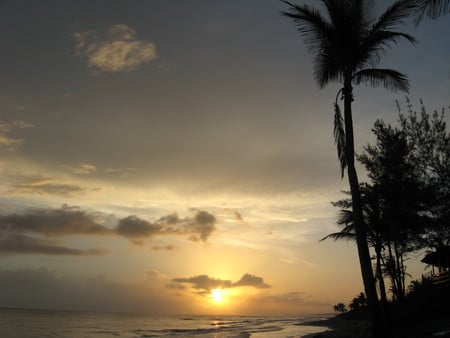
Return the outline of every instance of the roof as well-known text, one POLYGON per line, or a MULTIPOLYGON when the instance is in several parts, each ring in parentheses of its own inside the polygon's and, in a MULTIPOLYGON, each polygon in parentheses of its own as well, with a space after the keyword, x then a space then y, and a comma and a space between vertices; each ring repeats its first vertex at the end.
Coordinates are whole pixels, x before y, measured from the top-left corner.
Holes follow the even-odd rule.
POLYGON ((425 255, 425 256, 421 261, 421 262, 435 266, 440 267, 446 268, 450 268, 450 246, 446 246, 440 248, 433 252, 431 252, 425 255))

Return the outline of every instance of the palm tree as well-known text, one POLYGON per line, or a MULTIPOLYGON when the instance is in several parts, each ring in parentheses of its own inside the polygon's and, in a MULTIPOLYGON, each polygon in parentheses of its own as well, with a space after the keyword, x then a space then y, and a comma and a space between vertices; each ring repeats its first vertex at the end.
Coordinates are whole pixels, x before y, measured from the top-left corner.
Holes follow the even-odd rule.
MULTIPOLYGON (((344 119, 341 115, 339 107, 335 102, 335 135, 342 172, 347 168, 348 177, 352 198, 352 209, 354 213, 356 238, 361 271, 366 295, 375 321, 379 318, 378 300, 363 219, 362 207, 357 174, 354 163, 354 144, 352 114, 353 84, 367 83, 373 86, 383 86, 392 90, 408 91, 409 85, 406 76, 394 70, 375 68, 391 43, 395 43, 403 38, 415 44, 415 38, 405 33, 394 31, 411 13, 416 7, 412 0, 398 0, 376 19, 372 20, 369 5, 363 0, 321 0, 327 12, 327 17, 323 16, 317 8, 307 5, 297 5, 285 0, 281 0, 289 6, 290 11, 282 13, 295 21, 302 36, 309 52, 314 55, 314 74, 319 86, 323 87, 331 81, 343 83, 343 87, 338 94, 342 93, 344 104, 344 119)), ((376 322, 374 328, 378 327, 376 322)))
POLYGON ((438 18, 443 15, 450 13, 450 0, 416 0, 417 6, 416 10, 414 12, 415 21, 416 25, 422 21, 425 16, 434 20, 438 18))

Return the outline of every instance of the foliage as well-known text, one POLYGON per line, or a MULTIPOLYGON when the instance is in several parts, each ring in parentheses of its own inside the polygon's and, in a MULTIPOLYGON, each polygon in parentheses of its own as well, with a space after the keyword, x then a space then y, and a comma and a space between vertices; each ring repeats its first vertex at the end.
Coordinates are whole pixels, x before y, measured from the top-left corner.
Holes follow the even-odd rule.
POLYGON ((432 19, 437 19, 441 16, 450 13, 450 0, 415 0, 417 8, 414 12, 414 21, 417 26, 422 20, 425 16, 432 19))
POLYGON ((333 308, 335 312, 339 313, 343 313, 347 311, 347 309, 344 303, 339 303, 335 305, 334 304, 333 308))
POLYGON ((364 293, 362 291, 359 295, 354 298, 353 299, 349 305, 350 310, 357 310, 366 306, 367 304, 367 300, 364 293))
MULTIPOLYGON (((420 113, 414 111, 410 102, 407 99, 407 113, 403 114, 399 105, 399 115, 398 126, 394 127, 380 120, 376 121, 373 130, 376 137, 376 144, 364 147, 364 153, 357 158, 366 168, 371 182, 360 186, 363 206, 364 220, 368 230, 368 241, 375 252, 377 277, 383 299, 384 277, 389 279, 394 300, 403 300, 406 292, 405 281, 408 255, 412 252, 425 248, 431 249, 450 244, 450 133, 447 132, 444 117, 445 110, 428 114, 422 102, 420 113)), ((332 204, 341 209, 338 220, 341 231, 329 235, 325 238, 353 240, 355 236, 354 219, 350 199, 343 199, 332 204)))

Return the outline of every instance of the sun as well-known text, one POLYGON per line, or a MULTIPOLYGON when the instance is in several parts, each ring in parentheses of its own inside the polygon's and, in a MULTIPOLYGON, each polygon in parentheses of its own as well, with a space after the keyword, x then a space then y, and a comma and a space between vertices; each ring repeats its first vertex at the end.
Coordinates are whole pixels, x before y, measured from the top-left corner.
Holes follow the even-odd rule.
POLYGON ((217 304, 221 304, 225 302, 226 298, 227 291, 223 289, 212 289, 209 296, 212 302, 217 304))

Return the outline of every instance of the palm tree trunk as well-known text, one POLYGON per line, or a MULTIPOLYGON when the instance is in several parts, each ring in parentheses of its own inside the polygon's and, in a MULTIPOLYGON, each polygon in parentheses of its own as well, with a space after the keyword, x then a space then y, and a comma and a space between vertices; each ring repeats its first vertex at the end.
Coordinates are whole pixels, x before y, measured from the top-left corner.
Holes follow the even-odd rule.
POLYGON ((366 232, 363 221, 362 203, 361 198, 358 179, 354 161, 354 141, 351 104, 353 99, 351 80, 351 74, 345 74, 343 94, 344 94, 344 112, 345 132, 346 140, 345 147, 348 177, 352 199, 352 207, 355 220, 355 229, 357 246, 362 277, 370 311, 371 311, 374 331, 376 337, 387 337, 382 333, 385 331, 381 322, 381 316, 375 282, 371 262, 366 232))

